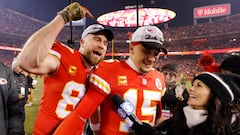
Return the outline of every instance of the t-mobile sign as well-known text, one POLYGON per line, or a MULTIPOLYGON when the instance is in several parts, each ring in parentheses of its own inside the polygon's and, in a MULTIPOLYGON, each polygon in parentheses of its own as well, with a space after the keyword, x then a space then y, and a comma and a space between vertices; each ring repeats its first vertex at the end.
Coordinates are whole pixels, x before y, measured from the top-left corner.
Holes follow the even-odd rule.
POLYGON ((216 17, 219 16, 230 15, 231 13, 231 6, 228 2, 227 4, 222 4, 207 6, 194 8, 194 17, 195 19, 200 18, 216 17))

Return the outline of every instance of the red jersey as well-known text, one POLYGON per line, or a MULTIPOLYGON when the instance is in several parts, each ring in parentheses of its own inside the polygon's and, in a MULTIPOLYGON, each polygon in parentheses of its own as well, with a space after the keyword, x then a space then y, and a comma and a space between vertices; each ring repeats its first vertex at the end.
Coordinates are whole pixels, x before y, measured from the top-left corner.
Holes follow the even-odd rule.
POLYGON ((94 74, 91 75, 90 80, 91 85, 89 91, 93 88, 102 94, 106 96, 105 100, 101 104, 100 114, 101 119, 100 128, 100 133, 104 135, 127 135, 131 130, 130 126, 126 120, 120 118, 116 111, 116 106, 112 103, 112 98, 115 94, 119 94, 123 99, 128 101, 135 105, 135 114, 141 121, 146 122, 154 126, 156 119, 160 117, 161 113, 161 98, 165 91, 165 86, 164 79, 163 75, 154 69, 144 75, 139 74, 134 70, 124 61, 119 62, 115 61, 113 62, 106 62, 101 64, 94 74))
POLYGON ((86 89, 85 87, 87 72, 88 74, 88 69, 84 65, 81 59, 81 54, 75 49, 73 53, 66 47, 59 42, 55 42, 50 53, 58 58, 60 62, 59 68, 55 74, 49 77, 45 75, 44 80, 43 95, 41 99, 39 110, 34 127, 34 135, 43 135, 52 134, 61 121, 72 112, 76 105, 85 93, 86 89))
POLYGON ((112 97, 116 94, 120 95, 125 100, 129 101, 136 106, 134 114, 143 122, 146 122, 154 126, 156 119, 161 118, 161 98, 164 94, 166 88, 165 87, 164 78, 162 74, 154 69, 147 73, 142 75, 133 70, 126 61, 118 61, 106 62, 106 61, 99 64, 98 68, 91 74, 89 80, 90 84, 89 88, 87 92, 84 96, 74 112, 62 122, 53 135, 72 134, 76 134, 79 128, 83 128, 84 122, 82 118, 86 119, 90 117, 101 103, 100 115, 101 119, 100 128, 100 133, 104 135, 127 135, 132 132, 130 124, 125 120, 120 118, 116 111, 117 107, 112 103, 112 97))

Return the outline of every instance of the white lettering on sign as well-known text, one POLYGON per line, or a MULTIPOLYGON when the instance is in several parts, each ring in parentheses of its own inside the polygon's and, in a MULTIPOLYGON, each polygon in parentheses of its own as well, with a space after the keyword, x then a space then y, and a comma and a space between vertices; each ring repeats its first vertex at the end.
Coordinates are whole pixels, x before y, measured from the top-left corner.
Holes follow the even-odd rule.
POLYGON ((219 4, 221 5, 216 5, 201 7, 194 8, 194 18, 199 18, 214 17, 218 16, 229 15, 231 11, 231 9, 230 4, 219 4))

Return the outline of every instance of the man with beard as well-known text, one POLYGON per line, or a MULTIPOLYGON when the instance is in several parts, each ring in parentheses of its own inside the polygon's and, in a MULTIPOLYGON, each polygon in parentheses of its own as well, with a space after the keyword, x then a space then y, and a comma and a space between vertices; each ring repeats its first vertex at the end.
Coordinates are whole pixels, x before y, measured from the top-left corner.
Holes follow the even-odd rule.
POLYGON ((75 107, 84 95, 87 88, 87 76, 104 57, 107 49, 108 44, 113 38, 113 33, 109 30, 98 24, 94 24, 87 27, 83 32, 80 41, 80 49, 78 50, 73 49, 60 42, 54 42, 66 23, 73 20, 79 20, 83 18, 87 15, 93 17, 89 11, 78 3, 74 2, 59 12, 53 20, 32 35, 27 41, 18 57, 19 65, 25 70, 31 73, 44 75, 43 97, 42 96, 38 114, 35 122, 33 134, 36 135, 50 135, 65 117, 66 118, 75 108, 75 107))
POLYGON ((75 134, 81 134, 81 132, 76 132, 83 127, 86 121, 94 112, 100 104, 99 115, 93 115, 93 116, 98 116, 99 123, 96 123, 97 118, 95 117, 93 123, 91 116, 91 121, 94 125, 92 125, 92 129, 102 135, 128 135, 134 132, 131 129, 132 122, 125 119, 120 118, 116 111, 117 110, 117 106, 113 104, 112 99, 117 94, 125 100, 130 102, 133 107, 126 106, 127 110, 132 110, 140 120, 146 122, 152 126, 157 124, 157 120, 161 117, 161 99, 165 91, 164 76, 153 67, 159 59, 161 51, 167 54, 167 51, 163 45, 164 37, 163 39, 163 34, 159 28, 155 26, 140 26, 133 34, 129 46, 129 58, 126 60, 116 61, 118 60, 110 60, 100 63, 98 67, 89 77, 89 89, 76 108, 60 125, 55 132, 54 135, 75 134))

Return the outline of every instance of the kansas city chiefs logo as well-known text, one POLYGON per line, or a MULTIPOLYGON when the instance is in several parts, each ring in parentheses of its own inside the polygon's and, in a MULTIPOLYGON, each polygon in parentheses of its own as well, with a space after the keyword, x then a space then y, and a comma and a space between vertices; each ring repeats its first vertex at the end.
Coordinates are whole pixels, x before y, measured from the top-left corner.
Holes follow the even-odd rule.
POLYGON ((2 85, 7 84, 7 80, 4 78, 0 78, 0 85, 2 85))

